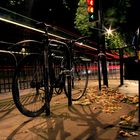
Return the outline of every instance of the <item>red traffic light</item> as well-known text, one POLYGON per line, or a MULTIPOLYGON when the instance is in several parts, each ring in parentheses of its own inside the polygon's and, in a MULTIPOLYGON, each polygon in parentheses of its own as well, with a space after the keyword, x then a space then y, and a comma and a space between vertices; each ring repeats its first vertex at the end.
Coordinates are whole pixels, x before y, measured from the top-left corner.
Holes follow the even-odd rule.
POLYGON ((87 4, 90 6, 93 6, 94 4, 94 0, 87 0, 87 4))

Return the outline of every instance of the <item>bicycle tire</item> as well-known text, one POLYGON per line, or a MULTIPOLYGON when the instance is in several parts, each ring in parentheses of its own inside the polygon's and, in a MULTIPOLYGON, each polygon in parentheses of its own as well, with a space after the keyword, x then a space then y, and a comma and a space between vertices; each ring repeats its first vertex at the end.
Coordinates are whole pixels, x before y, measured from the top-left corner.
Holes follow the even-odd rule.
MULTIPOLYGON (((76 101, 80 99, 85 93, 87 88, 88 82, 88 72, 87 67, 85 63, 82 59, 78 58, 76 58, 72 63, 72 68, 71 83, 71 97, 72 101, 76 101)), ((68 96, 67 87, 67 82, 64 83, 66 83, 64 88, 66 95, 67 96, 68 96)))
POLYGON ((14 102, 19 111, 24 115, 30 117, 35 117, 39 115, 45 111, 46 107, 46 102, 45 98, 46 98, 45 92, 46 94, 46 88, 44 88, 44 79, 43 56, 42 56, 39 54, 29 54, 22 59, 17 66, 14 73, 12 85, 12 93, 14 102))

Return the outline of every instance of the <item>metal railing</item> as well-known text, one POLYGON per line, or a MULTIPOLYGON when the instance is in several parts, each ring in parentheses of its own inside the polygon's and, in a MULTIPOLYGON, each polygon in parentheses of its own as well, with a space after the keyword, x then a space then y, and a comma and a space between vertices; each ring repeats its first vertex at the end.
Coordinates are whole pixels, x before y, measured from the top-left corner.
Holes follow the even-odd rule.
POLYGON ((12 78, 14 71, 15 67, 17 64, 17 60, 14 54, 9 51, 4 50, 0 50, 0 93, 6 92, 10 92, 11 91, 12 83, 12 78))
MULTIPOLYGON (((1 51, 0 50, 0 55, 1 59, 0 64, 0 93, 2 93, 11 92, 12 82, 12 78, 15 66, 17 62, 16 61, 15 55, 14 57, 10 52, 6 51, 5 52, 1 51)), ((107 62, 108 74, 108 79, 119 79, 120 77, 120 67, 119 62, 118 60, 114 60, 114 61, 107 62)), ((88 63, 88 69, 89 79, 98 80, 98 65, 97 61, 91 62, 93 61, 89 62, 88 63)), ((58 71, 57 65, 56 67, 56 71, 58 71)), ((83 73, 84 76, 84 71, 82 71, 83 73)), ((102 75, 101 73, 101 77, 102 79, 102 75)), ((27 88, 26 86, 25 88, 27 88)))

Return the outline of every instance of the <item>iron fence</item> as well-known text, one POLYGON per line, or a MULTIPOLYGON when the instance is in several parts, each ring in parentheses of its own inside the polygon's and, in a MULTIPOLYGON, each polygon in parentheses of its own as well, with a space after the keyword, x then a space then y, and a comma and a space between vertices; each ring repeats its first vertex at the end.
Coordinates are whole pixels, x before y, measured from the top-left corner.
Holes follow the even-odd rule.
POLYGON ((17 61, 16 62, 16 57, 10 52, 8 51, 0 50, 0 93, 6 92, 10 92, 11 91, 12 83, 12 79, 14 71, 14 69, 16 65, 17 61))
MULTIPOLYGON (((12 84, 12 78, 14 71, 15 65, 15 61, 11 55, 12 54, 6 53, 0 53, 0 93, 2 93, 11 92, 12 84)), ((108 79, 119 79, 120 77, 120 65, 118 60, 113 60, 111 61, 107 61, 107 67, 108 75, 108 79)), ((87 67, 88 69, 89 79, 98 80, 98 65, 97 61, 91 62, 93 61, 89 62, 88 61, 87 67)), ((57 67, 56 65, 56 71, 59 71, 57 67)), ((84 73, 86 72, 82 71, 83 75, 84 75, 84 73)), ((101 79, 102 77, 102 71, 101 73, 101 79)), ((24 84, 25 86, 27 85, 25 84, 24 84)), ((25 88, 27 88, 26 86, 25 88)))

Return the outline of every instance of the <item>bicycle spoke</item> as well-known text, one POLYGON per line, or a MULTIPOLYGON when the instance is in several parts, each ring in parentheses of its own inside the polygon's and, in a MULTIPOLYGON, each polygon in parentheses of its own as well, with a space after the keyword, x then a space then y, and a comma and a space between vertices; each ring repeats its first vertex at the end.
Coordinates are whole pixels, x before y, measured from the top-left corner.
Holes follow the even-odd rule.
POLYGON ((45 107, 45 90, 43 82, 44 75, 43 72, 43 64, 40 55, 34 55, 33 54, 25 57, 19 64, 17 68, 14 76, 13 85, 13 97, 16 105, 20 112, 27 116, 36 116, 43 112, 45 107))

